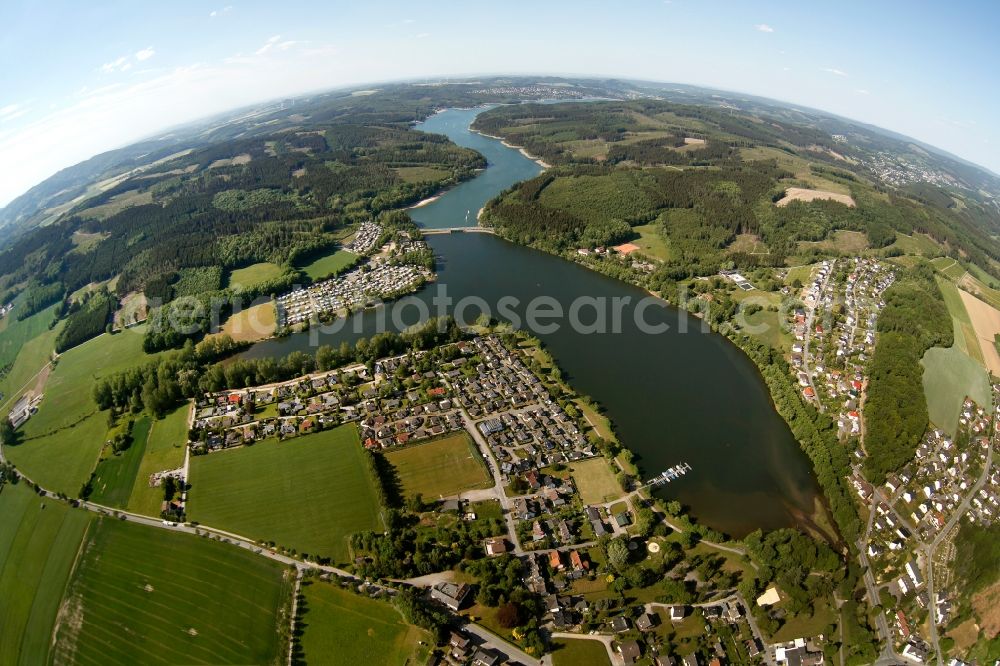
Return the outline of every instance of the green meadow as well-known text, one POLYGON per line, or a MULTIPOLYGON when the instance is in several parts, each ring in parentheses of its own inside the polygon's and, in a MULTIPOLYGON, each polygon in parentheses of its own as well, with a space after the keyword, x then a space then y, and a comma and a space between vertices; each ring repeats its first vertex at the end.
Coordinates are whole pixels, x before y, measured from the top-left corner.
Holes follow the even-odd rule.
POLYGON ((187 516, 192 520, 258 540, 269 541, 314 556, 330 557, 339 563, 348 560, 348 537, 356 532, 381 528, 380 508, 355 425, 344 426, 284 441, 268 440, 247 447, 192 457, 187 516))
POLYGON ((89 532, 67 592, 63 616, 56 630, 54 662, 62 664, 120 663, 125 664, 251 664, 276 663, 282 651, 278 629, 286 620, 280 611, 290 594, 292 578, 282 565, 246 550, 201 537, 152 528, 109 518, 99 518, 89 532))

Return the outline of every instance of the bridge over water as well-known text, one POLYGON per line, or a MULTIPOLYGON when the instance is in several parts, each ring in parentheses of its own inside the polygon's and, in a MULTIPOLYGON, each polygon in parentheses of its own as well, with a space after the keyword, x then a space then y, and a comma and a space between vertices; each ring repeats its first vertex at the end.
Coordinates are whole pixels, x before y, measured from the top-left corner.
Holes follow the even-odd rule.
POLYGON ((476 226, 470 226, 468 227, 431 228, 421 228, 421 232, 424 236, 451 233, 465 232, 494 234, 495 232, 492 228, 476 226))

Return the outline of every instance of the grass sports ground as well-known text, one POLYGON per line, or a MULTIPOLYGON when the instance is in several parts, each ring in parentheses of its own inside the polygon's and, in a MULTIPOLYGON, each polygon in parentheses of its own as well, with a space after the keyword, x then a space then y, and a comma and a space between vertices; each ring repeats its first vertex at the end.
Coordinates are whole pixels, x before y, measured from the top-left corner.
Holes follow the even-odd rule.
POLYGON ((992 394, 986 371, 975 361, 963 353, 956 345, 950 348, 935 347, 928 350, 921 361, 924 367, 923 384, 930 420, 935 425, 953 436, 956 431, 964 397, 969 396, 980 405, 988 408, 992 403, 992 394))
POLYGON ((607 502, 621 497, 623 493, 619 483, 607 460, 601 457, 575 462, 567 465, 574 480, 583 502, 587 504, 595 504, 607 502))
POLYGON ((329 556, 339 563, 348 560, 348 536, 355 532, 382 528, 378 501, 355 425, 344 426, 281 442, 269 440, 239 449, 192 457, 188 514, 190 519, 258 540, 270 541, 315 556, 329 556))
POLYGON ((159 420, 152 421, 142 456, 128 500, 127 509, 134 512, 159 517, 163 493, 160 487, 149 487, 148 477, 155 472, 179 468, 183 464, 187 437, 187 420, 189 409, 185 404, 159 420))
POLYGON ((434 440, 384 454, 396 471, 403 497, 407 498, 419 493, 427 500, 454 495, 467 490, 490 487, 492 483, 478 452, 468 433, 458 432, 434 440))
POLYGON ((351 252, 344 250, 337 250, 335 253, 319 258, 309 264, 302 267, 302 271, 312 279, 317 280, 328 277, 355 264, 359 260, 359 256, 351 252))
POLYGON ((132 430, 132 442, 126 450, 115 456, 108 446, 105 452, 106 457, 98 463, 92 482, 91 500, 104 505, 122 509, 126 508, 144 453, 151 424, 150 417, 143 415, 135 421, 132 430))
POLYGON ((365 598, 329 583, 310 581, 303 584, 304 610, 301 621, 302 633, 300 643, 306 662, 351 666, 362 664, 402 665, 408 663, 425 663, 426 655, 420 658, 415 653, 421 650, 418 641, 430 642, 429 633, 404 622, 399 613, 389 603, 365 598))
POLYGON ((607 650, 604 644, 598 640, 576 639, 555 639, 553 643, 552 662, 553 666, 610 666, 607 650))
POLYGON ((282 650, 278 636, 278 626, 285 621, 279 612, 289 595, 293 579, 281 564, 236 547, 193 535, 169 532, 107 518, 98 518, 89 531, 60 612, 56 635, 54 663, 124 663, 273 663, 282 650))
POLYGON ((71 508, 63 503, 41 498, 24 483, 14 485, 6 484, 0 491, 0 664, 30 664, 47 663, 52 631, 74 561, 93 514, 71 508))

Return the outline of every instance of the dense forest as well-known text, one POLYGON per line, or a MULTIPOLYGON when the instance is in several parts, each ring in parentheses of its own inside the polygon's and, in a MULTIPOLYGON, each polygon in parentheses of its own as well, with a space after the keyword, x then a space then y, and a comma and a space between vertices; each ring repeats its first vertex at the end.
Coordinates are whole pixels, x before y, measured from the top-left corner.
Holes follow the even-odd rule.
POLYGON ((864 462, 865 474, 872 483, 881 484, 888 473, 897 470, 912 459, 916 448, 928 425, 927 405, 922 383, 923 369, 920 362, 927 349, 934 346, 951 346, 953 342, 953 326, 940 290, 935 281, 933 267, 922 262, 903 274, 884 294, 886 304, 878 319, 878 342, 869 366, 870 376, 867 401, 864 410, 867 457, 864 462))
POLYGON ((927 233, 956 257, 960 256, 993 273, 1000 251, 990 234, 999 225, 995 210, 968 201, 958 206, 958 195, 926 182, 895 190, 868 181, 870 174, 840 153, 862 158, 865 154, 838 143, 822 130, 786 123, 764 123, 744 114, 655 100, 582 104, 526 104, 495 108, 478 116, 473 127, 487 134, 502 136, 558 167, 516 188, 488 205, 488 221, 508 238, 554 252, 620 241, 621 234, 608 235, 589 228, 584 205, 573 206, 579 198, 601 205, 588 207, 608 220, 621 220, 633 226, 655 220, 673 251, 661 277, 671 280, 714 272, 730 260, 740 266, 779 265, 800 250, 799 242, 826 240, 835 230, 864 231, 872 248, 886 248, 901 234, 927 233), (821 200, 773 206, 789 186, 808 187, 776 157, 763 158, 747 149, 766 149, 769 155, 787 155, 808 166, 809 174, 849 190, 857 207, 821 200), (770 251, 763 255, 750 255, 729 249, 737 234, 757 234, 770 251))

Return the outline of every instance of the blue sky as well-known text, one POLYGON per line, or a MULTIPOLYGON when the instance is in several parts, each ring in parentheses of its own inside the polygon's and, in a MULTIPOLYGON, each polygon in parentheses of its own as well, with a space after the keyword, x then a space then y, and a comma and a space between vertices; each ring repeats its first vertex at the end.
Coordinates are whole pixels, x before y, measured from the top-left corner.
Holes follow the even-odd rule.
POLYGON ((718 2, 691 0, 608 2, 388 2, 259 2, 235 0, 172 0, 168 2, 33 1, 5 0, 0 7, 0 206, 63 167, 171 126, 248 103, 338 86, 407 78, 506 73, 591 74, 697 84, 757 94, 829 111, 908 134, 999 172, 1000 39, 1000 2, 718 2))

